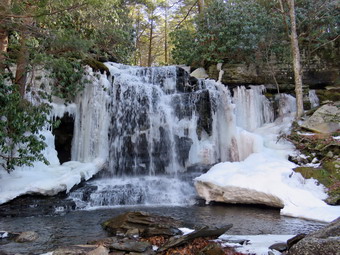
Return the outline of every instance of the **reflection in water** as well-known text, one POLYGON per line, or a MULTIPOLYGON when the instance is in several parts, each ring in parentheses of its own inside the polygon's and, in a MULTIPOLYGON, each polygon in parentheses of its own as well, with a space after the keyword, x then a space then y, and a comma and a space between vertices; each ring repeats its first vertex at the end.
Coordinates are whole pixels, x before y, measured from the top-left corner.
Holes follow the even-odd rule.
POLYGON ((140 210, 152 213, 174 217, 184 222, 183 226, 192 227, 202 225, 217 226, 221 226, 232 223, 235 226, 226 233, 231 234, 289 234, 306 233, 320 228, 325 225, 322 223, 300 219, 280 216, 278 210, 266 208, 261 208, 245 206, 221 205, 214 205, 212 206, 163 207, 138 207, 134 206, 88 211, 75 211, 64 215, 21 218, 2 218, 0 222, 0 230, 15 232, 28 231, 36 231, 39 235, 39 239, 35 242, 18 244, 13 242, 6 244, 0 244, 0 250, 15 253, 22 253, 26 254, 30 252, 40 253, 50 251, 58 247, 76 244, 83 244, 91 240, 107 237, 107 233, 102 229, 100 224, 109 218, 127 211, 136 211, 140 210))

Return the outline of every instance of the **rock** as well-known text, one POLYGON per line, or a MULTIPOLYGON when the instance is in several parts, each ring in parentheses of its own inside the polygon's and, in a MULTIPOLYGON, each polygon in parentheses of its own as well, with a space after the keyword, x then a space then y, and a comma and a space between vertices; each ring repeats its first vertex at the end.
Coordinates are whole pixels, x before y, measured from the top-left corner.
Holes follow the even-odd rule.
POLYGON ((207 74, 205 69, 201 67, 202 68, 198 68, 191 73, 190 75, 194 77, 199 79, 203 79, 208 78, 208 74, 207 74))
POLYGON ((23 232, 18 236, 15 238, 15 242, 23 243, 24 242, 31 242, 35 241, 39 237, 37 233, 32 231, 26 231, 28 232, 23 232))
POLYGON ((126 253, 122 251, 113 251, 112 253, 111 251, 109 255, 125 255, 126 253))
POLYGON ((20 233, 16 233, 5 231, 0 231, 0 240, 3 239, 13 239, 20 235, 20 233))
POLYGON ((109 252, 106 248, 102 246, 92 245, 75 245, 70 247, 58 248, 57 250, 53 251, 53 255, 107 255, 110 253, 109 252))
POLYGON ((316 254, 321 255, 340 255, 340 217, 334 221, 324 228, 307 235, 306 237, 291 246, 288 253, 290 255, 312 255, 316 254))
POLYGON ((151 244, 147 242, 142 242, 127 240, 128 241, 123 241, 115 243, 113 243, 108 247, 111 249, 122 251, 135 252, 140 252, 138 253, 144 252, 149 248, 151 248, 151 244))
POLYGON ((87 253, 87 255, 108 255, 109 253, 108 249, 104 248, 106 247, 100 246, 99 247, 87 253))
POLYGON ((288 240, 287 241, 287 248, 288 250, 294 245, 301 240, 307 235, 303 233, 304 234, 299 234, 293 237, 288 240))
POLYGON ((232 224, 219 228, 211 229, 205 226, 200 229, 190 233, 186 235, 179 236, 170 238, 158 251, 161 252, 171 248, 179 246, 188 242, 196 238, 203 237, 215 237, 215 238, 223 234, 233 226, 232 224))
POLYGON ((276 250, 280 252, 283 252, 287 250, 287 243, 278 243, 271 245, 269 248, 269 249, 276 250))
POLYGON ((76 206, 74 201, 70 199, 66 199, 66 193, 61 193, 53 197, 38 195, 24 195, 4 204, 0 205, 0 217, 26 217, 47 215, 51 215, 70 212, 70 211, 74 210, 76 206))
POLYGON ((108 220, 102 223, 103 228, 109 232, 113 235, 122 235, 124 236, 132 233, 140 236, 147 237, 155 235, 160 235, 171 236, 182 233, 178 228, 181 224, 180 222, 170 217, 161 216, 148 214, 143 212, 128 212, 108 220))
POLYGON ((92 245, 101 245, 105 247, 109 247, 110 244, 120 241, 119 240, 117 237, 109 237, 107 238, 106 238, 98 240, 91 241, 87 242, 87 244, 92 245))
POLYGON ((252 189, 230 186, 219 186, 210 182, 204 181, 195 181, 195 187, 197 192, 200 197, 204 199, 208 202, 212 201, 236 204, 257 204, 270 206, 272 207, 283 208, 284 205, 281 199, 271 194, 267 194, 263 192, 256 191, 252 189))
POLYGON ((226 253, 224 252, 222 247, 216 243, 211 243, 213 244, 210 244, 203 248, 199 253, 199 255, 223 255, 226 253))
POLYGON ((306 120, 302 125, 302 127, 312 131, 314 132, 323 133, 330 133, 335 132, 340 129, 340 108, 336 105, 327 104, 322 106, 317 110, 313 113, 313 115, 306 120))

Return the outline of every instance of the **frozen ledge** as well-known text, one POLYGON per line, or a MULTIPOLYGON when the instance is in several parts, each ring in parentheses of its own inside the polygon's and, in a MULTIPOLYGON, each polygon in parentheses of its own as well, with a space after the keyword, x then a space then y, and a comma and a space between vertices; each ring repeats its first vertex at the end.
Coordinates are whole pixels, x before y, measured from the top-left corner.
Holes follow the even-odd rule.
POLYGON ((105 160, 98 158, 89 163, 84 163, 73 161, 66 162, 61 165, 47 166, 41 163, 33 167, 23 167, 15 170, 9 174, 4 171, 0 172, 0 204, 5 203, 19 196, 27 194, 38 194, 51 196, 64 191, 69 192, 71 188, 83 181, 88 180, 101 170, 105 164, 105 160))

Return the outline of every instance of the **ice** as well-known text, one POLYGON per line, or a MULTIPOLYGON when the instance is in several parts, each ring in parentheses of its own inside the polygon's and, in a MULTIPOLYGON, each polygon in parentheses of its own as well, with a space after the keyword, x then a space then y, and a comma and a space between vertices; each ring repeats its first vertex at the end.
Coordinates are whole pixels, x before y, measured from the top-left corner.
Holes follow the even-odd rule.
POLYGON ((105 105, 105 98, 101 92, 104 88, 108 81, 102 78, 105 76, 96 77, 92 72, 91 77, 93 82, 87 87, 83 93, 94 93, 98 98, 95 103, 90 101, 89 97, 84 96, 82 100, 78 100, 77 104, 64 104, 63 100, 57 100, 51 104, 52 108, 50 118, 61 118, 66 114, 74 117, 77 116, 75 122, 78 128, 81 121, 87 121, 86 126, 87 132, 76 132, 76 145, 72 147, 76 154, 81 150, 86 157, 75 156, 76 160, 60 164, 54 144, 54 137, 51 131, 51 127, 47 125, 40 133, 45 137, 46 148, 42 153, 50 164, 46 165, 41 162, 34 162, 33 166, 16 167, 14 171, 9 174, 1 169, 0 174, 0 204, 7 202, 21 195, 28 194, 54 195, 63 191, 69 192, 72 187, 78 184, 82 181, 89 179, 104 167, 106 160, 107 146, 105 146, 105 139, 107 133, 105 118, 106 111, 102 109, 105 105), (93 121, 89 121, 83 115, 93 117, 93 121), (103 103, 101 108, 96 103, 101 101, 103 103), (81 112, 85 112, 82 116, 81 112))

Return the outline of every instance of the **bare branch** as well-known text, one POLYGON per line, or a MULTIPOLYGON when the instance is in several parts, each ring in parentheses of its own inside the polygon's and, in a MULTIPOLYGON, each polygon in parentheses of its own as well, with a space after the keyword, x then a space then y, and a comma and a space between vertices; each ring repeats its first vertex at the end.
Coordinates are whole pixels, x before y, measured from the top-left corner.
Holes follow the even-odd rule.
POLYGON ((197 0, 191 7, 188 11, 184 18, 179 22, 175 28, 175 30, 179 28, 179 27, 186 19, 189 15, 192 10, 197 3, 199 1, 197 0))

